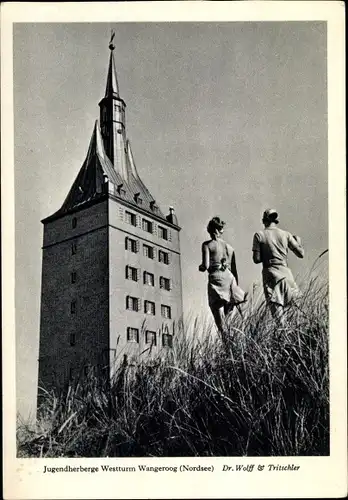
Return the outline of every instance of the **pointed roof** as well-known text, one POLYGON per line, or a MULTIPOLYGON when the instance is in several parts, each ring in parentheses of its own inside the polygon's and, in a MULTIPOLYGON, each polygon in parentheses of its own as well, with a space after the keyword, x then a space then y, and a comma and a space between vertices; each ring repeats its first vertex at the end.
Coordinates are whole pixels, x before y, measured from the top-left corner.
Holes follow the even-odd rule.
MULTIPOLYGON (((166 218, 140 177, 135 164, 129 140, 124 136, 122 146, 117 149, 118 158, 114 165, 106 153, 98 121, 96 121, 92 133, 86 158, 61 208, 52 215, 43 220, 43 222, 59 217, 72 210, 78 209, 84 204, 101 198, 108 193, 133 206, 144 213, 177 226, 177 220, 166 218)), ((112 42, 114 35, 113 33, 109 46, 110 56, 105 96, 102 102, 109 97, 107 106, 112 105, 112 99, 124 102, 120 97, 115 64, 113 53, 115 47, 112 42)))
POLYGON ((141 207, 145 210, 162 218, 165 218, 164 214, 162 213, 155 200, 140 178, 135 164, 134 159, 131 148, 130 142, 131 141, 127 140, 126 147, 126 159, 127 175, 127 185, 131 194, 132 198, 132 202, 139 206, 136 200, 139 197, 142 201, 141 207))
POLYGON ((86 158, 67 196, 61 208, 55 215, 59 213, 64 213, 78 206, 99 196, 103 193, 103 185, 107 178, 118 184, 122 183, 121 177, 115 171, 110 161, 105 152, 98 122, 96 121, 94 127, 87 154, 86 158))
POLYGON ((119 96, 119 89, 117 77, 116 67, 114 58, 113 51, 115 47, 111 42, 109 46, 110 50, 109 67, 108 66, 107 81, 106 86, 105 97, 118 96, 119 96))
POLYGON ((136 169, 129 141, 127 142, 126 159, 128 179, 124 179, 114 168, 105 151, 98 121, 96 120, 90 141, 88 151, 84 162, 63 204, 59 210, 47 219, 54 218, 77 208, 87 202, 95 200, 102 196, 105 192, 104 186, 107 181, 113 184, 115 196, 141 209, 165 220, 167 220, 157 205, 155 201, 141 180, 136 169), (141 205, 139 202, 139 197, 141 200, 141 205))

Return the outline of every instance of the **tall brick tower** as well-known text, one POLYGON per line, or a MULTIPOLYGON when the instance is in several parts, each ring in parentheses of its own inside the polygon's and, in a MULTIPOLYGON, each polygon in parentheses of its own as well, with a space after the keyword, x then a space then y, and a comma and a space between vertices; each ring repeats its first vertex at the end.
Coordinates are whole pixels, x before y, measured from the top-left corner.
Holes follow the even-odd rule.
POLYGON ((126 104, 120 96, 114 58, 114 45, 110 42, 110 55, 105 96, 100 102, 100 125, 95 123, 86 158, 61 208, 44 220, 41 303, 39 362, 39 387, 61 389, 70 381, 84 376, 91 368, 102 368, 104 373, 112 374, 113 367, 126 356, 131 363, 145 352, 152 353, 171 348, 173 339, 182 316, 182 293, 179 234, 180 230, 173 208, 166 217, 139 176, 126 134, 125 117, 126 104))

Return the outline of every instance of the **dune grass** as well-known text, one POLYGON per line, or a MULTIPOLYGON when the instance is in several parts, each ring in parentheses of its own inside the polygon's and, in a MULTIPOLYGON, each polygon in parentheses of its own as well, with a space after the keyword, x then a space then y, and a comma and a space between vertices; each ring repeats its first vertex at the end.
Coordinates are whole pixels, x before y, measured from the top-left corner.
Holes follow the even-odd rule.
POLYGON ((301 299, 287 313, 285 324, 280 327, 270 316, 261 298, 263 294, 254 290, 248 309, 241 318, 236 310, 227 321, 227 335, 224 342, 218 337, 212 324, 201 322, 197 319, 175 336, 173 348, 164 356, 142 358, 137 366, 119 368, 109 386, 92 374, 84 383, 69 388, 67 393, 59 395, 47 393, 38 420, 33 427, 22 421, 18 422, 17 443, 18 457, 82 457, 243 456, 301 456, 329 455, 328 285, 319 279, 309 279, 301 299))

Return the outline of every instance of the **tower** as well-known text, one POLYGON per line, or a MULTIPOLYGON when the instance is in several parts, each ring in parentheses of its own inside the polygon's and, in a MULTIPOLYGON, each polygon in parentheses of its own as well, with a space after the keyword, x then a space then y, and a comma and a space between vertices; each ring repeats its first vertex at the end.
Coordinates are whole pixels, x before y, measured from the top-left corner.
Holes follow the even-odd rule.
POLYGON ((39 361, 39 387, 62 389, 71 381, 85 376, 92 367, 110 375, 121 359, 136 360, 145 352, 152 354, 172 348, 172 342, 182 316, 182 293, 179 234, 180 230, 173 208, 166 217, 139 176, 126 132, 125 114, 126 104, 120 96, 114 57, 114 45, 109 43, 110 55, 105 95, 100 102, 100 125, 95 123, 86 158, 61 208, 52 215, 42 220, 44 228, 43 244, 39 361))

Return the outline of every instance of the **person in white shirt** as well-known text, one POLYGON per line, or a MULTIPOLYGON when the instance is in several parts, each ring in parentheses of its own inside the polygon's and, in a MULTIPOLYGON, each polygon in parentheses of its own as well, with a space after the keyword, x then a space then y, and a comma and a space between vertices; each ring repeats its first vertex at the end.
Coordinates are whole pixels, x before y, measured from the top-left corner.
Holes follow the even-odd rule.
POLYGON ((304 258, 304 250, 299 237, 292 234, 277 227, 279 222, 278 217, 278 212, 274 209, 268 209, 264 211, 262 221, 265 229, 254 234, 252 247, 253 257, 253 262, 257 264, 261 263, 263 267, 262 272, 264 292, 266 300, 271 310, 272 315, 277 318, 282 318, 284 309, 299 295, 299 290, 287 262, 288 248, 298 257, 304 258))

